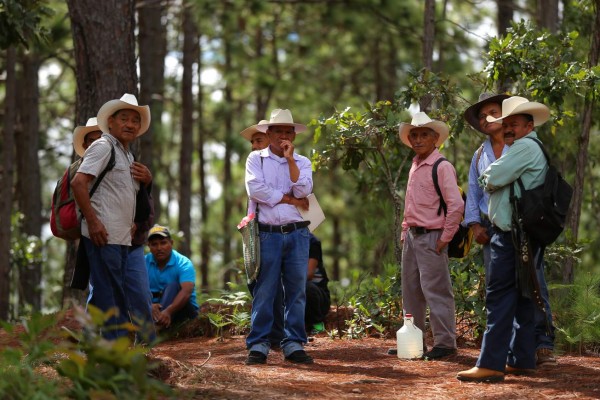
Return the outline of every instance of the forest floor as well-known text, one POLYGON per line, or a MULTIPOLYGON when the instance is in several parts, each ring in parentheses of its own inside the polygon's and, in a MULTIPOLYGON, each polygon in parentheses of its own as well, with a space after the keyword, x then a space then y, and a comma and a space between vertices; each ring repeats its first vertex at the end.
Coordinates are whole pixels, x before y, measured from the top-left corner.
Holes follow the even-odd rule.
MULTIPOLYGON (((299 365, 284 361, 282 351, 271 351, 266 365, 248 366, 244 364, 247 354, 243 336, 231 336, 223 338, 188 335, 191 330, 185 329, 180 337, 165 340, 150 350, 149 357, 159 366, 151 373, 158 379, 172 386, 178 399, 289 399, 293 398, 312 399, 484 399, 600 399, 600 356, 592 355, 559 354, 557 364, 540 369, 533 376, 507 376, 503 383, 485 384, 459 382, 456 378, 456 372, 473 367, 479 354, 479 349, 467 343, 460 344, 457 354, 439 361, 403 360, 387 354, 387 350, 395 346, 395 340, 372 337, 357 339, 333 339, 326 332, 316 336, 304 347, 316 362, 312 365, 299 365)), ((77 322, 68 316, 58 324, 78 330, 77 322)), ((0 331, 0 348, 13 343, 5 332, 0 331)))

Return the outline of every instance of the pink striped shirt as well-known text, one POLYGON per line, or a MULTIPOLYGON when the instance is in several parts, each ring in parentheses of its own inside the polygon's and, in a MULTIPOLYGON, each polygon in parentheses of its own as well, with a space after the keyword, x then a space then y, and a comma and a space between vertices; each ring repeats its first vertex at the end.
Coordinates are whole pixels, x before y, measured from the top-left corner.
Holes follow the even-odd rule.
POLYGON ((404 218, 402 224, 402 241, 409 227, 421 227, 429 229, 444 229, 440 239, 445 242, 450 242, 458 228, 464 209, 464 202, 458 189, 456 172, 451 162, 441 162, 438 166, 438 181, 442 195, 447 205, 447 213, 445 217, 443 211, 437 216, 437 212, 440 204, 440 200, 433 183, 432 172, 433 165, 436 160, 442 157, 437 148, 424 160, 420 162, 417 156, 413 157, 412 165, 410 170, 405 198, 404 218))

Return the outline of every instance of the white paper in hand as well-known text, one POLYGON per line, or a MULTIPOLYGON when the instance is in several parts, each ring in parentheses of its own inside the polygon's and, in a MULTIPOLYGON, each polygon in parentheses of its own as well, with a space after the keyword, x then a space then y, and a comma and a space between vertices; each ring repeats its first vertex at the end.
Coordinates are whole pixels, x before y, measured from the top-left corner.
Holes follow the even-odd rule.
POLYGON ((298 207, 297 208, 301 215, 303 220, 311 222, 308 228, 312 233, 325 219, 325 215, 318 202, 316 197, 313 193, 307 196, 309 203, 309 209, 305 210, 298 207))

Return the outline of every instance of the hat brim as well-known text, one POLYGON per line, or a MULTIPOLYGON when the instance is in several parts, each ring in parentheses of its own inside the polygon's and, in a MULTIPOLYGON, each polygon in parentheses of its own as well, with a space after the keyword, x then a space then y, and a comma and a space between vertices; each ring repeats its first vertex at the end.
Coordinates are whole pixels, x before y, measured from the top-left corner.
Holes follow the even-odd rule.
POLYGON ((251 141, 254 134, 259 133, 264 133, 257 129, 257 125, 253 125, 249 127, 240 132, 241 136, 248 141, 251 141))
POLYGON ((448 138, 449 134, 449 130, 448 126, 444 123, 440 121, 434 121, 421 125, 412 125, 408 123, 401 123, 399 130, 399 137, 402 142, 409 147, 412 148, 412 146, 408 138, 410 131, 415 128, 428 128, 434 131, 439 134, 439 138, 436 142, 435 146, 438 147, 448 138))
POLYGON ((510 97, 510 95, 500 94, 501 95, 496 95, 483 100, 476 103, 467 108, 464 113, 464 119, 476 130, 480 132, 484 133, 481 128, 478 116, 479 111, 485 104, 492 103, 496 103, 502 106, 502 101, 510 97))
POLYGON ((266 133, 267 129, 268 131, 269 126, 293 126, 295 129, 295 133, 300 133, 306 130, 307 126, 302 124, 294 123, 268 123, 266 124, 260 124, 256 125, 256 129, 261 132, 266 133))
POLYGON ((169 239, 172 237, 168 234, 163 232, 157 232, 148 236, 148 240, 149 240, 154 237, 158 236, 163 238, 167 238, 169 239))
POLYGON ((102 106, 98 112, 97 118, 97 122, 102 132, 109 133, 108 124, 108 118, 116 112, 120 110, 127 109, 135 110, 140 114, 141 122, 140 129, 136 137, 138 137, 146 133, 149 128, 151 116, 150 115, 150 110, 149 106, 136 106, 118 99, 109 101, 102 106))
POLYGON ((101 128, 97 125, 92 126, 79 126, 75 128, 73 136, 73 146, 76 153, 79 157, 83 157, 85 150, 83 146, 84 141, 87 134, 94 131, 101 131, 101 128))
POLYGON ((532 116, 534 125, 536 127, 541 125, 548 121, 550 117, 550 109, 545 105, 541 103, 535 102, 528 102, 519 105, 512 110, 509 114, 501 116, 500 118, 489 118, 488 116, 487 122, 496 122, 501 121, 505 118, 509 116, 521 114, 527 114, 532 116))

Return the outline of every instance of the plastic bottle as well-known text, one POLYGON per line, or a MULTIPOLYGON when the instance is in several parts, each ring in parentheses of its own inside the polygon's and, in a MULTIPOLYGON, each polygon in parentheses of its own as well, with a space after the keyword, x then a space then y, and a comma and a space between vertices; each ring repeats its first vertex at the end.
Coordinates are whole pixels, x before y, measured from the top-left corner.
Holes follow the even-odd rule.
POLYGON ((404 324, 397 332, 397 356, 401 359, 413 359, 422 357, 423 353, 423 332, 418 327, 414 325, 414 321, 412 315, 407 313, 404 317, 404 324))

